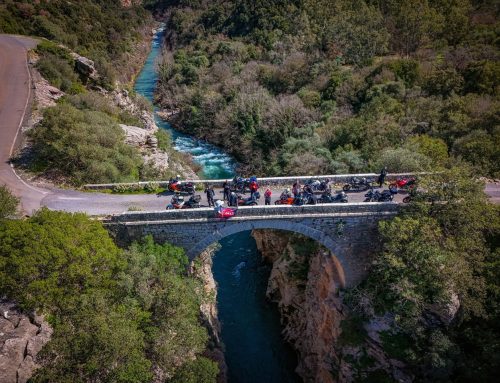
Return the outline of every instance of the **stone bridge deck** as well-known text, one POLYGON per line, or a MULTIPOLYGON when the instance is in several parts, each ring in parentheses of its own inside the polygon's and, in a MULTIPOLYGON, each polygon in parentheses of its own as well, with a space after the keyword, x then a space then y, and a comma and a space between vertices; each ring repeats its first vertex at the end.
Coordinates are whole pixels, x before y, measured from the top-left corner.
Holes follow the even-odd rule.
POLYGON ((264 206, 240 207, 235 217, 228 219, 217 218, 213 209, 202 209, 147 212, 130 212, 105 218, 103 222, 115 236, 119 243, 125 244, 149 234, 158 242, 168 242, 184 248, 191 261, 211 244, 227 236, 243 231, 273 229, 299 233, 317 241, 334 254, 338 263, 342 286, 352 286, 360 282, 366 274, 370 265, 374 247, 377 247, 377 226, 379 221, 395 216, 402 207, 396 203, 349 203, 345 204, 312 205, 304 206, 264 206))

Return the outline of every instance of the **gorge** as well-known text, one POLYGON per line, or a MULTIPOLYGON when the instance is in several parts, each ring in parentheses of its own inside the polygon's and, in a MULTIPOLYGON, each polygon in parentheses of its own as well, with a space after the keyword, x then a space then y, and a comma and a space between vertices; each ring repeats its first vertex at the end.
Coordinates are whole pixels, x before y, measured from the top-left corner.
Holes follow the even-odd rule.
MULTIPOLYGON (((271 267, 264 263, 252 237, 250 232, 243 232, 228 238, 221 242, 222 246, 213 256, 213 272, 217 286, 218 318, 222 325, 221 337, 225 347, 225 356, 228 367, 228 382, 286 382, 299 381, 294 372, 297 363, 294 353, 282 338, 279 314, 274 304, 269 303, 264 296, 271 267)), ((204 178, 210 179, 233 178, 235 166, 234 160, 219 149, 202 141, 176 131, 156 115, 157 126, 170 132, 176 149, 191 154, 195 162, 201 165, 204 178)), ((134 90, 152 102, 157 79, 156 68, 157 59, 161 51, 165 31, 161 27, 153 38, 151 51, 142 70, 136 79, 134 90)))

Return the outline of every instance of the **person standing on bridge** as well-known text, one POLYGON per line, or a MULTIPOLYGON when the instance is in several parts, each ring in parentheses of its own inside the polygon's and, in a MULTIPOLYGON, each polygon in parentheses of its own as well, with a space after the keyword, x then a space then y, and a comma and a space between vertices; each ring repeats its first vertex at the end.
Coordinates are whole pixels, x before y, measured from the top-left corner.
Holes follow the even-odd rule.
POLYGON ((379 185, 380 189, 383 185, 385 181, 385 179, 387 175, 387 166, 383 166, 385 167, 381 170, 378 180, 379 185))
POLYGON ((238 206, 238 198, 236 193, 235 192, 231 192, 229 200, 229 206, 238 206))
POLYGON ((297 198, 300 193, 300 188, 301 188, 299 180, 296 180, 292 187, 292 191, 294 198, 297 198))
POLYGON ((270 205, 271 203, 272 192, 271 192, 270 188, 267 188, 264 194, 265 200, 265 205, 270 205))
POLYGON ((212 187, 207 185, 207 187, 205 190, 209 207, 211 207, 215 206, 214 203, 214 199, 215 193, 212 187))
POLYGON ((228 181, 226 180, 223 184, 223 200, 229 202, 230 196, 230 185, 228 181))
POLYGON ((255 199, 255 195, 259 187, 257 183, 256 179, 255 179, 251 181, 249 186, 250 190, 250 195, 251 199, 255 199))

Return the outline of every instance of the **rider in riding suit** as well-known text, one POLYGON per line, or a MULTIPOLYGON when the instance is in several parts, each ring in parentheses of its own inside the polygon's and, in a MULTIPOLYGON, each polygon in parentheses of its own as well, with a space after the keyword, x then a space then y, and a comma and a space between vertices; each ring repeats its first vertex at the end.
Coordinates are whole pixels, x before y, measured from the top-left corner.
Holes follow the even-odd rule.
POLYGON ((252 180, 250 184, 250 197, 251 199, 255 199, 255 193, 256 193, 258 189, 258 185, 256 181, 252 180))
POLYGON ((208 186, 207 187, 205 190, 209 207, 215 206, 214 204, 214 200, 215 192, 212 187, 208 186))
POLYGON ((382 187, 384 182, 387 175, 387 166, 385 166, 381 171, 378 179, 379 185, 379 187, 382 187))
POLYGON ((272 193, 270 189, 268 188, 267 188, 264 194, 265 200, 265 205, 270 205, 271 203, 271 199, 272 193))
POLYGON ((230 186, 227 180, 223 183, 223 200, 228 201, 229 201, 230 193, 230 186))

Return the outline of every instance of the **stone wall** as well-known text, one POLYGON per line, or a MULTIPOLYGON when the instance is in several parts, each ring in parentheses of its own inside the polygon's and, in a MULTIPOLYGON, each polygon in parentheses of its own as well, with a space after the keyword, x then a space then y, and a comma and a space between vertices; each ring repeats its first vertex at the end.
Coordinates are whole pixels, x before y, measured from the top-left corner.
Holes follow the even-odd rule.
POLYGON ((209 209, 150 212, 132 212, 112 217, 103 221, 119 244, 125 245, 146 235, 152 235, 156 242, 168 242, 186 249, 188 257, 192 260, 210 245, 225 237, 239 232, 260 229, 274 229, 302 234, 319 242, 334 254, 342 267, 342 285, 353 286, 360 282, 366 274, 371 263, 370 255, 373 245, 376 241, 377 226, 379 221, 393 216, 399 211, 399 205, 392 203, 373 203, 369 204, 341 204, 337 205, 292 207, 286 206, 263 206, 240 208, 236 216, 228 220, 215 218, 213 210, 209 209))

